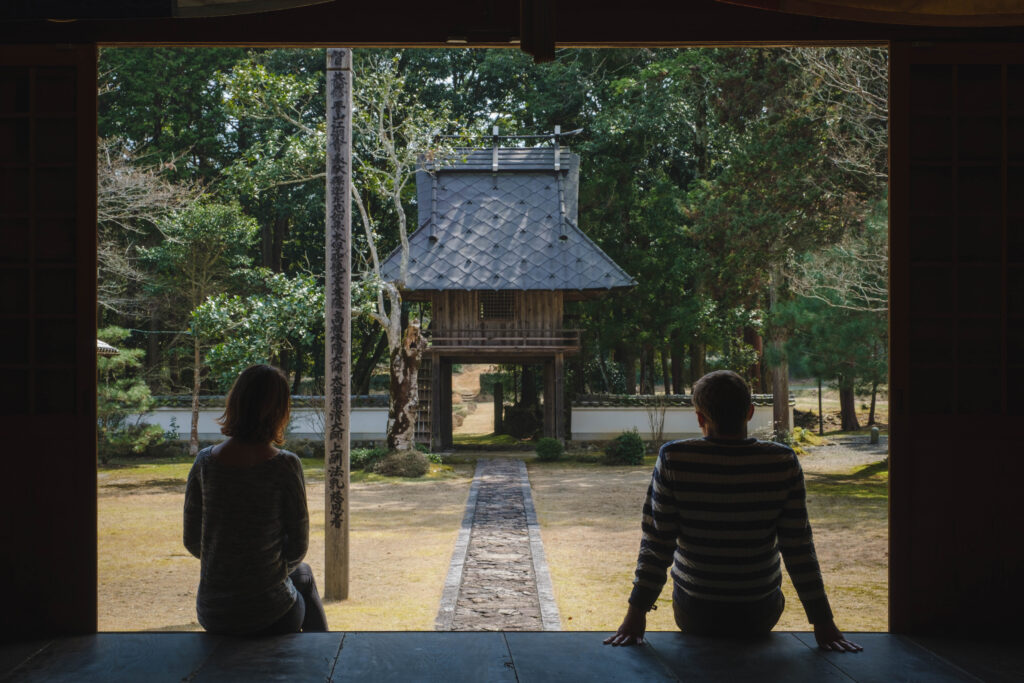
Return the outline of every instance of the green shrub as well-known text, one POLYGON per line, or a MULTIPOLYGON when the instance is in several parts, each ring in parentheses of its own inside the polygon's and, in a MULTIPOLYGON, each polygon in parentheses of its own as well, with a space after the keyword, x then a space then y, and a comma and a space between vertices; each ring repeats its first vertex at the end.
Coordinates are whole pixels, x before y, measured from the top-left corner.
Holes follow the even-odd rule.
POLYGON ((505 406, 503 424, 505 432, 518 439, 525 439, 535 437, 540 430, 542 425, 542 417, 539 410, 533 407, 521 405, 505 406))
POLYGON ((390 390, 390 375, 386 374, 373 374, 370 379, 370 388, 371 392, 378 392, 385 393, 390 390))
POLYGON ((426 455, 428 459, 431 463, 438 464, 443 464, 443 455, 441 454, 428 452, 426 455))
POLYGON ((384 476, 407 477, 420 477, 426 474, 429 470, 430 461, 425 454, 417 450, 390 452, 373 465, 373 472, 384 476))
POLYGON ((368 471, 372 471, 374 465, 387 455, 387 450, 383 448, 357 448, 350 451, 350 466, 351 470, 362 469, 368 471))
POLYGON ((513 393, 512 374, 505 372, 497 372, 493 373, 482 373, 479 375, 480 389, 480 394, 494 396, 494 388, 496 384, 502 385, 504 396, 511 396, 513 393))
POLYGON ((642 464, 646 449, 644 442, 635 428, 632 430, 623 432, 617 437, 608 443, 605 449, 604 465, 635 465, 642 464))
POLYGON ((324 445, 324 441, 319 439, 287 439, 283 447, 286 450, 293 452, 301 458, 310 458, 323 459, 325 455, 324 445))
POLYGON ((536 445, 537 458, 542 461, 556 461, 561 458, 564 452, 563 444, 559 440, 552 438, 546 437, 539 440, 536 445))

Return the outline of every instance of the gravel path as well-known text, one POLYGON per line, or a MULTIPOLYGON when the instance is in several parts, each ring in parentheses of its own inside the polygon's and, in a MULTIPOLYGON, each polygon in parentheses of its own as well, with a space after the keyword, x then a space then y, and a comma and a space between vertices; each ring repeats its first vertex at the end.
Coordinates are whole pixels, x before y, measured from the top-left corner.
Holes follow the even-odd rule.
POLYGON ((864 466, 878 462, 888 456, 888 436, 880 436, 879 444, 870 444, 868 436, 852 436, 830 437, 827 445, 812 447, 805 447, 806 453, 799 458, 805 473, 822 474, 847 473, 864 466))

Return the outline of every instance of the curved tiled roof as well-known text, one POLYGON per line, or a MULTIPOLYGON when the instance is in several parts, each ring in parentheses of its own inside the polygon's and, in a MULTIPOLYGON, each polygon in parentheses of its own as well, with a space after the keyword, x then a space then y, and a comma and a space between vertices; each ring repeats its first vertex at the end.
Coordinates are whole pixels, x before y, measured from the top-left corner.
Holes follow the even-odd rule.
MULTIPOLYGON (((582 232, 576 223, 579 169, 579 157, 563 149, 559 154, 559 170, 555 171, 555 151, 552 147, 527 149, 498 149, 497 160, 498 172, 492 172, 495 156, 492 149, 467 151, 464 157, 454 164, 437 167, 429 163, 417 173, 419 228, 410 236, 410 258, 405 290, 604 290, 635 285, 635 281, 582 232)), ((383 277, 388 280, 399 280, 399 253, 396 249, 383 264, 383 277)))

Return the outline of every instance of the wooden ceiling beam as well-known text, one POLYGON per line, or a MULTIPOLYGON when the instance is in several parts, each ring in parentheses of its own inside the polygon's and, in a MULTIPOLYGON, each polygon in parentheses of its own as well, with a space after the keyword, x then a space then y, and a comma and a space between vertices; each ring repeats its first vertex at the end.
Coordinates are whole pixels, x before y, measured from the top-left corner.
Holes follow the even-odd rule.
POLYGON ((200 45, 387 46, 438 47, 458 45, 472 47, 518 47, 522 38, 539 51, 543 46, 574 47, 643 47, 686 45, 880 44, 890 41, 1020 41, 1024 35, 1021 27, 971 28, 905 26, 813 18, 729 5, 710 0, 638 0, 627 4, 619 0, 559 0, 556 14, 554 0, 532 0, 531 34, 523 35, 519 0, 448 0, 436 4, 399 0, 389 3, 332 2, 282 11, 226 17, 181 19, 88 20, 67 22, 5 20, 0 23, 0 42, 10 44, 43 43, 97 43, 103 45, 200 45))

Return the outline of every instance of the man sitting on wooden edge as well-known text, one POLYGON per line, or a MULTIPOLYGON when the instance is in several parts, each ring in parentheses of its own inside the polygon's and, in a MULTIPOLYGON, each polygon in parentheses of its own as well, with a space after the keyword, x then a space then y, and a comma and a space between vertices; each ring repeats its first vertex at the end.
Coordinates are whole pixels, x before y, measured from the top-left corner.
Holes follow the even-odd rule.
POLYGON ((747 437, 747 423, 755 413, 748 384, 732 371, 716 371, 703 376, 694 386, 693 401, 704 438, 668 442, 660 450, 643 509, 642 538, 629 608, 618 632, 603 642, 614 646, 642 643, 646 627, 646 613, 653 608, 666 580, 666 570, 671 566, 674 617, 680 629, 687 634, 718 636, 754 636, 769 633, 782 615, 785 603, 781 588, 781 554, 821 649, 855 653, 863 648, 846 639, 835 625, 816 556, 805 503, 806 493, 802 469, 794 451, 785 445, 747 437))

